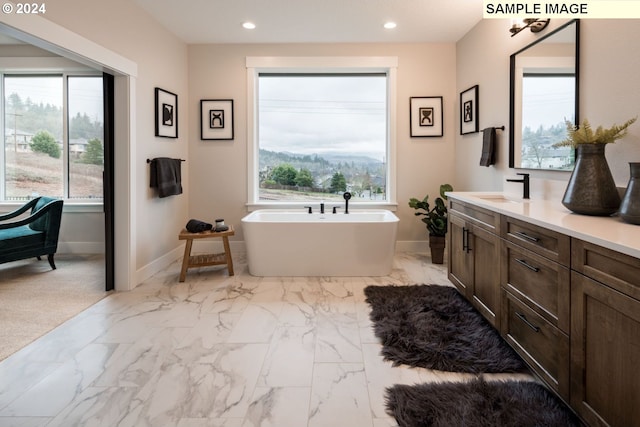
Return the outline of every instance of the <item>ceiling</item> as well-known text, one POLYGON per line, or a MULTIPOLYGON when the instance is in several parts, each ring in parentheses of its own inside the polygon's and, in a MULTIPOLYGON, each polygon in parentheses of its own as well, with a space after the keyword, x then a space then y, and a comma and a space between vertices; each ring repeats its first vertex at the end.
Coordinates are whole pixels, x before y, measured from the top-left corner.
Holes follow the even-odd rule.
POLYGON ((483 0, 180 0, 131 0, 145 10, 164 26, 188 44, 235 43, 354 43, 372 42, 376 43, 413 42, 456 42, 481 20, 483 0), (389 21, 397 22, 397 27, 392 30, 383 29, 383 24, 389 21), (246 31, 241 24, 247 21, 255 23, 256 29, 246 31))

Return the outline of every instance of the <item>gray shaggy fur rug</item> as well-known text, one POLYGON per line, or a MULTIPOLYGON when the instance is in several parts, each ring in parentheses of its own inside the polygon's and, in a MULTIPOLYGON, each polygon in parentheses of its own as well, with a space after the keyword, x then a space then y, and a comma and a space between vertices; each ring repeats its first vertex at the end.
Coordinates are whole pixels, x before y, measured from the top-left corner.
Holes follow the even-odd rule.
POLYGON ((382 356, 396 366, 400 364, 444 371, 471 373, 501 373, 528 372, 525 364, 500 336, 498 332, 452 287, 436 285, 413 285, 411 286, 369 286, 364 289, 365 296, 372 309, 370 318, 374 324, 374 333, 383 343, 382 356))
POLYGON ((582 425, 572 412, 550 392, 538 383, 522 381, 510 381, 488 382, 479 379, 464 383, 434 383, 415 385, 397 385, 387 388, 386 401, 388 414, 394 417, 400 427, 473 427, 477 426, 492 427, 516 426, 521 427, 566 427, 582 425))

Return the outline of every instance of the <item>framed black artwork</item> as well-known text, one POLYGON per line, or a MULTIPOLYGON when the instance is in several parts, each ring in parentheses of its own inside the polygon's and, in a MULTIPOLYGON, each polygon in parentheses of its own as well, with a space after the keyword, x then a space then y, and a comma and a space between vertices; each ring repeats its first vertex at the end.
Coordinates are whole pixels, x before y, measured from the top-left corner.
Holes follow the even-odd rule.
POLYGON ((159 137, 176 138, 178 137, 178 96, 175 94, 157 87, 155 89, 155 135, 159 137))
POLYGON ((410 137, 443 137, 443 96, 427 96, 425 97, 410 97, 410 137))
POLYGON ((221 100, 201 100, 201 140, 234 140, 234 134, 233 105, 233 99, 225 99, 221 100))
POLYGON ((479 107, 478 98, 479 86, 476 85, 460 93, 460 132, 462 135, 466 134, 479 132, 479 107))

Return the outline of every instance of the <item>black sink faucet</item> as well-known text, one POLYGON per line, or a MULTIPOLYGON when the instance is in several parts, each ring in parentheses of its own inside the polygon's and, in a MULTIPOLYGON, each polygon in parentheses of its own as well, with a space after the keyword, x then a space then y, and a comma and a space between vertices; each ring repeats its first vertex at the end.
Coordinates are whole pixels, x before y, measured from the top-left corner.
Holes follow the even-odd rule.
POLYGON ((528 173, 517 173, 517 175, 520 175, 524 177, 521 179, 508 179, 505 181, 510 182, 516 182, 523 183, 523 199, 529 199, 530 197, 530 178, 528 173))

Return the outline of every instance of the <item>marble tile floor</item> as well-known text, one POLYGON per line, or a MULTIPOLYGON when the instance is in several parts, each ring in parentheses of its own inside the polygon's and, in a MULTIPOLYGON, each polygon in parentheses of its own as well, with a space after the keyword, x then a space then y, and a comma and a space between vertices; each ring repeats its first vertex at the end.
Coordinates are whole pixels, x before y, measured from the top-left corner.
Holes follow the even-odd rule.
POLYGON ((278 427, 385 427, 397 425, 385 412, 384 389, 394 384, 465 380, 473 376, 393 366, 378 355, 381 347, 373 335, 363 289, 369 285, 431 283, 448 285, 445 266, 432 265, 428 256, 399 252, 394 259, 394 268, 389 277, 254 277, 248 274, 243 254, 234 254, 235 276, 229 277, 224 268, 191 269, 184 284, 177 282, 180 268, 178 261, 129 292, 112 294, 0 363, 0 427, 78 426, 227 427, 271 426, 278 427))

